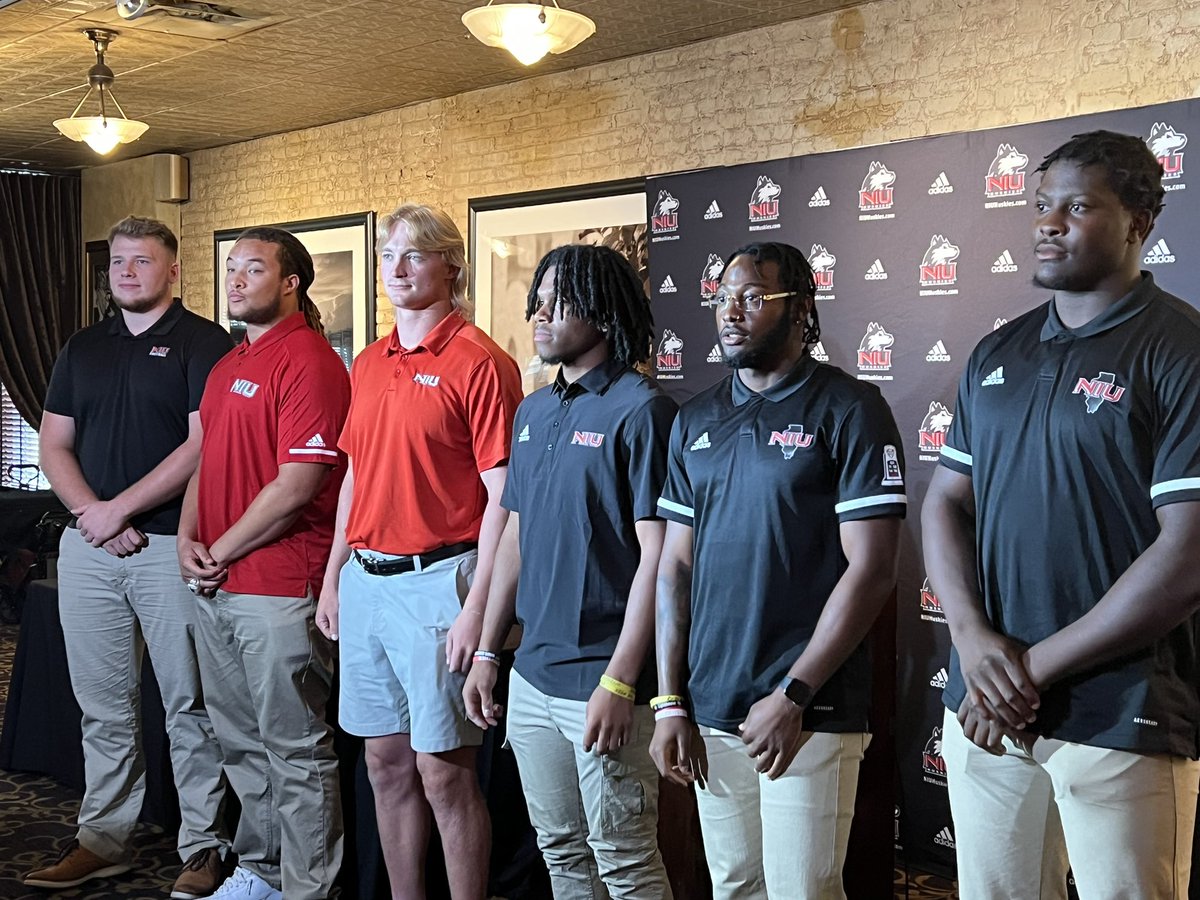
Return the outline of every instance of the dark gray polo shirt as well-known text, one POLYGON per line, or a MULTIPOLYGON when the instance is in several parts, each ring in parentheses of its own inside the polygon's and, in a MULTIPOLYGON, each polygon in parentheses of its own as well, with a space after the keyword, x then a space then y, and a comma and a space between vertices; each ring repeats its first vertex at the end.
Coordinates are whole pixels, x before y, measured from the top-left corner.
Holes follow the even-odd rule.
MULTIPOLYGON (((1145 272, 1140 285, 1097 318, 1073 331, 1062 325, 1051 300, 985 337, 974 350, 961 380, 955 417, 941 453, 941 464, 971 478, 976 504, 979 575, 987 616, 998 631, 1026 644, 1034 644, 1079 618, 1092 608, 1160 533, 1155 510, 1168 503, 1200 500, 1200 312, 1157 287, 1145 272)), ((1197 698, 1197 649, 1193 623, 1187 623, 1151 645, 1051 686, 1044 694, 1033 733, 1094 746, 1197 757, 1200 708, 1197 698)), ((957 653, 953 653, 944 704, 956 711, 965 694, 957 653)))
MULTIPOLYGON (((671 434, 668 481, 658 505, 663 517, 695 528, 688 687, 698 723, 733 733, 753 704, 774 690, 807 645, 830 594, 848 566, 840 542, 839 524, 853 520, 906 514, 902 444, 894 419, 878 388, 805 356, 785 378, 761 394, 749 390, 735 373, 683 404, 671 434)), ((805 715, 805 728, 823 732, 866 731, 870 694, 870 669, 866 646, 861 644, 815 696, 805 715)))
MULTIPOLYGON (((209 370, 234 346, 230 335, 213 322, 189 312, 178 299, 151 328, 136 336, 130 333, 121 314, 74 333, 60 352, 52 373, 45 404, 46 411, 75 419, 75 453, 86 481, 101 500, 109 500, 150 472, 188 438, 188 414, 198 410, 209 370)), ((182 495, 134 517, 130 523, 145 533, 176 534, 182 501, 182 495)))
MULTIPOLYGON (((545 694, 584 702, 589 699, 614 652, 623 625, 630 588, 641 556, 634 523, 657 517, 656 503, 666 476, 666 442, 677 405, 650 379, 611 360, 596 367, 569 386, 562 377, 523 400, 515 416, 513 441, 502 506, 520 514, 521 569, 515 610, 524 630, 514 665, 523 677, 545 694)), ((647 659, 637 686, 639 702, 647 702, 656 690, 653 659, 647 659)))

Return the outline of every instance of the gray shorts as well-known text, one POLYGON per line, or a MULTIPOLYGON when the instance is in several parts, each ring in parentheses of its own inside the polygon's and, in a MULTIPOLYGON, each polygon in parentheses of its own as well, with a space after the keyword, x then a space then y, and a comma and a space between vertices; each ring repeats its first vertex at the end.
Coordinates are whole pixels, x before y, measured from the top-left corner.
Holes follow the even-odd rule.
MULTIPOLYGON (((466 675, 449 671, 446 662, 447 635, 460 610, 474 575, 478 551, 472 550, 429 566, 422 571, 383 576, 367 574, 353 557, 342 567, 339 582, 339 673, 340 677, 339 722, 346 731, 365 738, 407 733, 416 752, 435 753, 482 743, 482 732, 466 718, 462 691, 466 675)), ((387 559, 382 555, 360 550, 364 555, 387 559)))

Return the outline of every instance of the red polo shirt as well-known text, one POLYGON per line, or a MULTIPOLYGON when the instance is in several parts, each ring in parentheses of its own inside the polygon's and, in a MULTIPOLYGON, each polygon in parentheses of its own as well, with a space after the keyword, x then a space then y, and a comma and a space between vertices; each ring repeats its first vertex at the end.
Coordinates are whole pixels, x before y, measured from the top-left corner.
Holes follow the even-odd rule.
POLYGON ((319 590, 331 545, 338 494, 345 471, 345 457, 335 448, 349 405, 349 382, 343 362, 325 339, 307 327, 299 312, 274 326, 254 342, 245 341, 219 361, 209 375, 200 407, 203 434, 198 495, 198 539, 208 547, 237 521, 266 484, 275 479, 282 463, 315 463, 336 467, 322 489, 281 537, 231 564, 225 591, 297 598, 319 590))
POLYGON ((347 525, 347 540, 351 547, 399 555, 419 554, 459 542, 477 540, 488 495, 478 473, 508 463, 513 417, 522 397, 519 371, 514 361, 481 330, 453 312, 432 329, 416 348, 401 348, 395 331, 367 347, 353 363, 351 410, 338 445, 352 458, 354 490, 347 525))

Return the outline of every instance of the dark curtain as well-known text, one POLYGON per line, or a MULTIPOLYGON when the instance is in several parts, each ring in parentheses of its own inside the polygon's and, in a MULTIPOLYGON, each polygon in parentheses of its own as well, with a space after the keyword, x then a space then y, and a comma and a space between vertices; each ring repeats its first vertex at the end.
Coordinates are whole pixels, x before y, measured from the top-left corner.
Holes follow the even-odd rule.
POLYGON ((39 426, 51 370, 58 351, 77 326, 81 309, 82 272, 80 179, 73 176, 0 172, 0 376, 20 414, 35 428, 39 426))

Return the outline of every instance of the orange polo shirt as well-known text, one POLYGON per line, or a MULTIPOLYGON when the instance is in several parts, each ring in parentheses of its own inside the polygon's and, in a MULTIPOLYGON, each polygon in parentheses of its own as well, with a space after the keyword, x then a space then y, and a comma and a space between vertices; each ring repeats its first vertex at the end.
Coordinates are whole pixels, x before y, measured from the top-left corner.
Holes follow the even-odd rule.
POLYGON ((347 541, 351 547, 398 555, 419 554, 460 542, 477 540, 488 495, 479 474, 508 462, 514 414, 522 398, 520 375, 515 362, 484 332, 453 312, 432 329, 414 349, 401 348, 395 331, 367 347, 354 361, 351 373, 352 400, 339 446, 352 459, 353 492, 347 525, 347 541))

